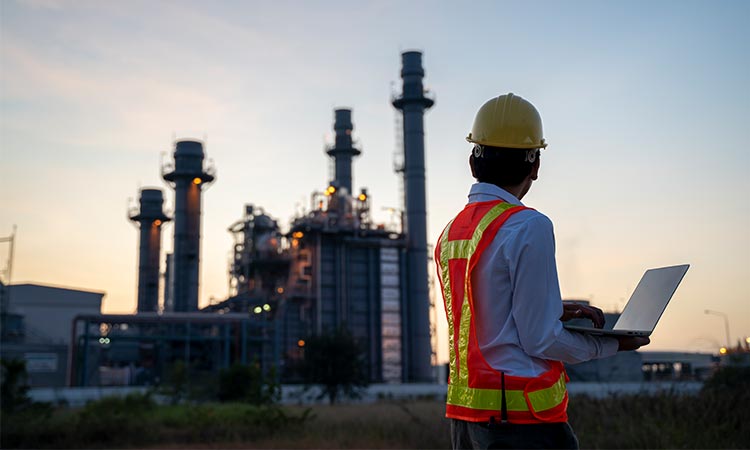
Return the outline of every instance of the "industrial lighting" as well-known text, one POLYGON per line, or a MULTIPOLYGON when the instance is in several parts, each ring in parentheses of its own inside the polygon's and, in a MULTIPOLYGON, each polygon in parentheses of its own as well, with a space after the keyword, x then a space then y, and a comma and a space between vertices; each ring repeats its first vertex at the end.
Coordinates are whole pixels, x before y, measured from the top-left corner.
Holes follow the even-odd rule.
POLYGON ((202 182, 201 178, 200 178, 197 177, 193 179, 193 183, 196 185, 200 185, 202 182))
POLYGON ((154 226, 158 227, 162 224, 161 220, 156 219, 153 223, 154 226))
POLYGON ((253 311, 254 311, 255 314, 260 314, 262 312, 262 308, 260 306, 256 306, 253 311))
POLYGON ((300 347, 304 347, 305 345, 305 341, 301 339, 298 342, 298 346, 300 347))
POLYGON ((727 354, 727 350, 728 351, 726 347, 721 347, 719 351, 719 353, 723 355, 727 354))
POLYGON ((262 309, 267 312, 271 310, 271 306, 268 304, 264 304, 262 309))
POLYGON ((746 343, 750 344, 750 337, 746 337, 745 340, 746 343))
POLYGON ((366 201, 367 197, 368 196, 363 193, 359 195, 358 199, 363 202, 366 201))
POLYGON ((278 289, 277 287, 277 293, 281 294, 284 293, 284 289, 283 287, 279 287, 278 289))
POLYGON ((331 195, 335 193, 336 191, 336 187, 332 185, 331 185, 325 190, 326 195, 331 195))
POLYGON ((299 231, 292 233, 292 237, 296 239, 300 239, 300 238, 304 237, 304 233, 300 231, 299 231))

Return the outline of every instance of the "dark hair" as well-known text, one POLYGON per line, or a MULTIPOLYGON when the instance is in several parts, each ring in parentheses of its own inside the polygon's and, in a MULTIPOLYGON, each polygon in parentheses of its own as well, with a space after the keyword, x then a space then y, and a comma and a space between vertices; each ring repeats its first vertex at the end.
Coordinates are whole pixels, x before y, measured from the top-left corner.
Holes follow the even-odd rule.
POLYGON ((470 158, 470 163, 474 177, 480 182, 484 182, 494 184, 500 187, 509 186, 515 186, 519 184, 531 173, 533 162, 529 162, 527 155, 528 150, 475 145, 470 158))

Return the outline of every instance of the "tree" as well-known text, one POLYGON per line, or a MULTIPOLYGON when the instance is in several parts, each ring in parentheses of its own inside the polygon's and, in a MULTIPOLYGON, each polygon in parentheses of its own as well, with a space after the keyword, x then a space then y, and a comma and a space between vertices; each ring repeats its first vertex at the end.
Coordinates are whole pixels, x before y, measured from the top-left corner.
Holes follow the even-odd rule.
POLYGON ((29 406, 33 403, 28 395, 30 387, 28 384, 28 378, 25 361, 20 359, 4 360, 1 361, 2 370, 0 380, 0 407, 4 413, 14 413, 29 406))
POLYGON ((264 378, 260 365, 256 363, 251 365, 245 365, 235 364, 228 368, 220 371, 219 376, 219 380, 218 399, 223 402, 236 401, 259 405, 270 405, 276 403, 280 396, 280 386, 275 380, 275 374, 272 369, 268 376, 264 378))
POLYGON ((340 394, 352 398, 359 397, 362 389, 369 385, 362 350, 350 332, 342 327, 334 332, 326 333, 308 338, 304 348, 304 355, 303 372, 308 389, 312 384, 320 385, 322 389, 319 399, 327 396, 330 404, 334 404, 340 394))

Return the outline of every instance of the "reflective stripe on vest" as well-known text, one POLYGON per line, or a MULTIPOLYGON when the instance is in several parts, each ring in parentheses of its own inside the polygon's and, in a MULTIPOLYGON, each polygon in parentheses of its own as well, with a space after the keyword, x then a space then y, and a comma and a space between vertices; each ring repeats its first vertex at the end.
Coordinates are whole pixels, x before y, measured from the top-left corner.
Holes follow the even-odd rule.
MULTIPOLYGON (((497 384, 500 374, 486 363, 476 342, 473 319, 473 300, 471 292, 470 273, 484 250, 492 240, 503 223, 512 215, 527 208, 500 201, 470 203, 443 231, 435 251, 448 321, 449 335, 449 383, 447 397, 447 416, 472 421, 482 421, 494 417, 498 419, 502 400, 502 391, 497 384), (464 298, 453 298, 454 294, 464 298)), ((551 370, 535 378, 527 378, 506 376, 506 404, 509 420, 518 423, 558 422, 567 420, 566 410, 567 402, 566 377, 561 363, 550 361, 551 370)))

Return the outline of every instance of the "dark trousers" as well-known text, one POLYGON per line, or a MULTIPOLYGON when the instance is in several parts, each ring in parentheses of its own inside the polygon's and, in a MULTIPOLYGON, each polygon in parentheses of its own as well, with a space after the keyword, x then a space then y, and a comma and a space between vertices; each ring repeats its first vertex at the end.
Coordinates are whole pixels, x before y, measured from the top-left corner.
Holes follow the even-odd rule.
POLYGON ((451 419, 451 436, 453 449, 579 449, 578 441, 572 429, 568 423, 524 424, 494 423, 473 423, 455 419, 451 419))

